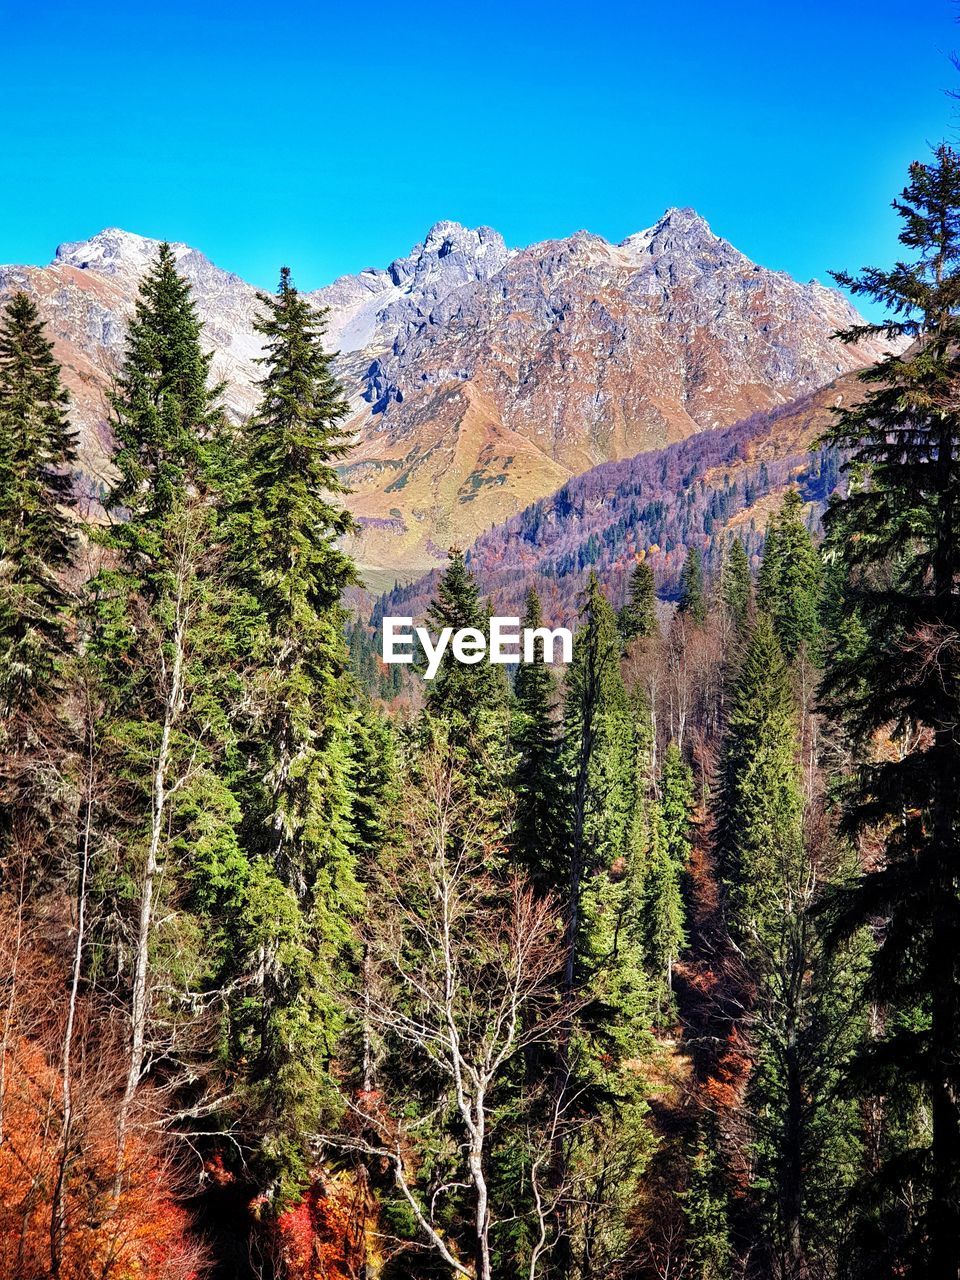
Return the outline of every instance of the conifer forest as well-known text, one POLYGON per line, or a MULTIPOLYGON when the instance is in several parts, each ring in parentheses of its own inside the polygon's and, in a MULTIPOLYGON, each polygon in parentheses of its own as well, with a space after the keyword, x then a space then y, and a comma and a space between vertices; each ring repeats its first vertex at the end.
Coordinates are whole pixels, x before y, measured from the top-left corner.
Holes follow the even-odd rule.
POLYGON ((887 317, 836 333, 837 347, 875 337, 889 352, 854 377, 858 393, 829 408, 812 448, 761 465, 752 441, 778 429, 776 413, 606 470, 462 547, 450 544, 446 567, 377 596, 350 555, 348 407, 325 323, 284 267, 275 294, 260 296, 257 408, 228 414, 212 343, 172 249, 164 243, 143 274, 104 411, 113 453, 109 484, 96 511, 78 502, 75 411, 44 319, 27 291, 8 295, 0 317, 0 1278, 44 1280, 959 1280, 960 1258, 960 154, 943 144, 912 165, 897 200, 896 265, 837 277, 887 317), (381 618, 409 612, 430 629, 486 628, 490 614, 517 612, 524 626, 574 627, 571 663, 465 664, 446 653, 435 676, 380 660, 381 618), (736 492, 722 475, 738 456, 753 468, 736 492), (607 490, 620 532, 595 531, 607 490), (669 507, 680 474, 690 501, 669 507))

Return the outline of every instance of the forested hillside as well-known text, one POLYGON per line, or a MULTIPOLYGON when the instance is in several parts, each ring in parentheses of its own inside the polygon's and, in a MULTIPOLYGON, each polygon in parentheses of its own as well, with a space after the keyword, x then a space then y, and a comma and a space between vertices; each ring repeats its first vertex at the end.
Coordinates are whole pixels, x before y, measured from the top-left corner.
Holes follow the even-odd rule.
POLYGON ((577 624, 570 666, 442 663, 434 680, 384 670, 344 602, 358 587, 344 483, 349 412, 318 313, 283 269, 276 294, 258 298, 256 407, 242 423, 231 417, 190 286, 164 244, 145 269, 109 401, 113 478, 97 526, 78 519, 74 410, 36 303, 15 292, 0 322, 0 1275, 34 1280, 851 1280, 960 1278, 960 325, 960 156, 946 146, 912 167, 899 202, 903 263, 841 280, 886 307, 890 322, 843 331, 896 353, 793 406, 580 476, 377 608, 424 614, 432 628, 486 627, 490 606, 577 624))
MULTIPOLYGON (((529 587, 537 589, 550 622, 573 623, 578 615, 584 573, 596 571, 612 600, 625 600, 633 565, 645 559, 654 573, 660 598, 676 601, 687 551, 695 548, 711 575, 718 575, 732 539, 739 539, 755 568, 762 552, 767 524, 787 489, 795 486, 804 500, 804 522, 817 533, 830 495, 841 481, 839 452, 821 439, 831 423, 834 410, 862 399, 862 384, 851 374, 781 409, 754 415, 728 429, 701 432, 680 443, 623 461, 601 464, 479 537, 466 553, 467 562, 499 612, 519 616, 529 587)), ((440 575, 435 572, 384 593, 371 610, 371 641, 382 617, 408 612, 422 618, 440 575)))

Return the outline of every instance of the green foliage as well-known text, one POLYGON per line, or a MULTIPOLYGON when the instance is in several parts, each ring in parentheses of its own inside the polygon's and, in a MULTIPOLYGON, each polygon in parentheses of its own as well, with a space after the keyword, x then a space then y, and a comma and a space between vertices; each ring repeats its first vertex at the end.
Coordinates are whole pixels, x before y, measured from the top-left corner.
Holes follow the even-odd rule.
MULTIPOLYGON (((887 331, 915 341, 865 374, 867 400, 839 412, 829 443, 849 460, 850 491, 832 504, 822 558, 791 490, 769 528, 753 609, 750 561, 739 537, 726 549, 715 596, 729 627, 708 630, 702 554, 691 547, 683 569, 677 625, 661 648, 651 565, 639 561, 618 615, 591 574, 559 712, 554 676, 539 654, 508 686, 502 667, 444 657, 419 714, 388 718, 363 698, 400 692, 401 668, 381 669, 369 626, 348 623, 341 599, 358 581, 342 540, 355 529, 342 503, 347 407, 324 344, 325 319, 297 293, 286 270, 258 325, 265 342, 258 412, 242 428, 226 423, 190 290, 166 244, 143 280, 111 404, 117 448, 108 525, 90 533, 100 561, 74 612, 68 584, 76 571, 71 492, 74 446, 60 374, 33 303, 17 293, 0 319, 0 796, 5 854, 11 814, 57 792, 37 841, 47 861, 15 905, 15 967, 4 990, 13 1035, 35 969, 53 974, 75 938, 83 1022, 128 1015, 129 1091, 144 1081, 204 1156, 229 1124, 249 1178, 277 1210, 329 1176, 332 1159, 378 1207, 377 1234, 430 1243, 437 1256, 479 1257, 477 1213, 488 1211, 495 1276, 527 1275, 543 1219, 550 1246, 538 1280, 646 1273, 662 1244, 679 1276, 729 1280, 735 1275, 957 1277, 960 1227, 960 599, 960 158, 947 148, 917 167, 898 207, 915 261, 842 281, 894 309, 887 331), (674 743, 658 753, 681 700, 687 750, 708 784, 721 725, 724 736, 712 812, 720 904, 707 855, 690 867, 696 812, 692 769, 674 743), (661 1241, 636 1238, 654 1133, 647 1112, 656 1064, 658 1187, 676 1198, 661 1241), (75 892, 77 818, 90 823, 85 936, 76 913, 46 936, 64 891, 75 892), (795 689, 805 656, 826 662, 827 735, 811 710, 801 725, 795 689), (822 793, 844 800, 847 832, 834 832, 822 793), (817 752, 837 768, 853 778, 818 776, 817 752), (393 1171, 436 1227, 425 1230, 393 1171), (868 838, 864 871, 849 837, 868 838), (146 1029, 137 1057, 136 1008, 146 1029)), ((488 608, 463 553, 452 551, 429 611, 431 628, 488 630, 488 608)), ((393 1260, 394 1274, 440 1275, 413 1247, 393 1260)), ((523 625, 541 625, 540 599, 530 591, 523 625)), ((41 979, 43 1011, 64 984, 41 979)))
POLYGON ((580 624, 575 636, 573 660, 568 669, 564 701, 563 765, 567 782, 573 856, 583 862, 575 876, 610 867, 625 851, 633 799, 633 717, 620 670, 621 646, 614 613, 594 575, 590 574, 580 624))
POLYGON ((836 1258, 850 1251, 850 1200, 863 1159, 862 1118, 858 1102, 843 1088, 843 1078, 862 1043, 866 1028, 865 989, 866 943, 863 937, 831 952, 826 945, 823 923, 812 914, 803 882, 784 885, 780 937, 763 961, 753 1020, 754 1064, 746 1099, 753 1126, 754 1190, 762 1222, 763 1248, 773 1272, 805 1267, 829 1271, 836 1258))
MULTIPOLYGON (((597 1211, 605 1178, 616 1177, 621 1192, 634 1185, 646 1156, 640 1143, 628 1174, 609 1145, 615 1114, 621 1118, 623 1140, 640 1129, 645 1107, 645 1085, 640 1066, 651 1050, 650 1026, 652 1005, 645 936, 643 880, 646 872, 646 852, 638 835, 644 824, 635 814, 639 778, 645 772, 634 714, 620 671, 621 643, 615 614, 591 574, 566 682, 562 760, 566 782, 570 856, 567 908, 568 926, 565 986, 587 998, 587 1008, 577 1023, 567 1055, 574 1078, 597 1112, 595 1123, 587 1128, 571 1154, 573 1165, 583 1161, 593 1172, 583 1199, 597 1211)), ((623 1221, 612 1202, 605 1207, 612 1242, 623 1221)), ((644 735, 642 753, 649 745, 644 735)))
MULTIPOLYGON (((142 869, 151 857, 158 866, 156 911, 176 912, 186 902, 209 918, 236 905, 234 875, 242 886, 246 864, 235 837, 239 811, 223 777, 220 766, 230 747, 229 702, 237 686, 232 637, 224 624, 233 602, 218 573, 220 546, 216 484, 209 452, 222 420, 217 401, 218 389, 206 387, 210 360, 200 348, 201 331, 186 282, 177 275, 172 251, 165 244, 143 282, 112 404, 117 441, 117 480, 107 500, 122 516, 97 535, 109 550, 110 564, 91 580, 82 619, 88 662, 99 684, 105 713, 99 733, 111 762, 102 801, 103 817, 120 849, 118 861, 99 886, 108 899, 118 891, 127 899, 124 914, 106 911, 98 942, 98 963, 111 966, 127 947, 123 914, 137 915, 142 869)), ((222 967, 223 929, 211 922, 208 948, 183 919, 184 934, 195 940, 183 945, 174 928, 156 936, 157 962, 177 967, 185 982, 201 984, 222 967)))
POLYGON ((246 637, 250 709, 242 728, 249 745, 241 789, 243 841, 255 869, 244 947, 257 966, 255 1009, 239 1017, 233 1033, 252 1062, 248 1087, 253 1108, 270 1092, 261 1148, 281 1201, 297 1191, 307 1171, 309 1137, 326 1108, 330 1087, 327 1071, 345 1021, 340 990, 355 947, 351 922, 358 917, 363 897, 357 874, 358 853, 377 846, 375 776, 361 802, 363 830, 354 827, 355 775, 376 754, 370 725, 356 731, 340 596, 355 579, 353 565, 336 541, 354 526, 335 498, 344 492, 335 467, 349 445, 340 424, 347 408, 323 346, 324 318, 301 298, 284 268, 275 298, 261 297, 265 311, 257 326, 265 341, 260 406, 246 427, 243 475, 229 517, 235 579, 258 609, 253 630, 246 637))
POLYGON ((201 327, 188 283, 177 273, 174 252, 168 244, 161 244, 157 259, 141 282, 133 319, 129 327, 123 366, 111 397, 113 431, 118 446, 113 462, 120 475, 106 503, 110 509, 122 509, 130 518, 124 528, 114 527, 114 544, 147 558, 161 555, 157 541, 167 521, 183 504, 189 489, 205 471, 207 446, 223 418, 219 405, 220 387, 208 387, 212 354, 202 352, 201 327))
POLYGON ((659 793, 651 808, 650 839, 642 885, 643 921, 646 963, 653 976, 658 994, 658 1016, 665 1022, 672 1011, 672 968, 686 943, 685 914, 681 885, 691 852, 690 832, 694 803, 693 774, 674 743, 670 743, 665 753, 659 784, 659 793))
MULTIPOLYGON (((448 646, 435 676, 426 687, 426 716, 422 726, 425 744, 433 740, 446 742, 456 754, 458 769, 475 800, 473 819, 483 823, 490 838, 502 843, 508 823, 509 801, 511 708, 504 668, 484 661, 470 665, 457 662, 448 646)), ((486 636, 490 616, 460 550, 452 550, 427 615, 428 624, 435 634, 447 626, 455 630, 471 628, 486 636)))
MULTIPOLYGON (((928 163, 913 163, 908 184, 894 206, 902 220, 900 240, 911 256, 888 270, 867 267, 857 278, 838 274, 840 283, 887 306, 891 320, 864 330, 913 340, 902 355, 890 355, 862 375, 867 394, 860 404, 840 410, 828 441, 846 452, 850 491, 828 510, 828 551, 845 583, 836 611, 845 629, 831 648, 825 691, 831 715, 856 749, 858 767, 845 804, 848 828, 880 837, 884 852, 839 901, 838 935, 883 920, 881 942, 872 959, 872 989, 888 1011, 885 1024, 863 1065, 859 1088, 907 1103, 916 1087, 913 1125, 902 1126, 870 1185, 885 1246, 871 1250, 869 1266, 912 1276, 957 1277, 960 1228, 960 946, 960 826, 956 798, 960 776, 960 449, 960 421, 955 390, 960 369, 960 156, 944 144, 928 163)), ((865 332, 860 325, 842 336, 851 341, 865 332)))
POLYGON ((691 1276, 696 1280, 729 1280, 733 1273, 734 1259, 729 1216, 729 1197, 720 1147, 719 1127, 714 1113, 705 1110, 700 1118, 689 1158, 689 1179, 687 1188, 682 1197, 686 1227, 691 1276))
MULTIPOLYGON (((542 645, 536 649, 534 662, 520 664, 515 681, 515 708, 513 722, 513 747, 516 758, 513 785, 515 800, 514 823, 511 843, 515 858, 539 888, 555 891, 562 888, 567 862, 559 757, 560 741, 554 677, 544 661, 542 645)), ((540 600, 532 588, 527 597, 523 628, 536 628, 542 625, 540 600)))
POLYGON ((802 651, 817 657, 821 628, 820 612, 823 584, 823 566, 820 554, 802 519, 802 500, 796 490, 790 489, 785 496, 780 511, 769 527, 758 582, 758 606, 769 614, 785 657, 792 662, 802 651))
POLYGON ((34 304, 21 291, 6 304, 0 324, 0 716, 54 691, 58 670, 70 646, 65 622, 69 598, 61 577, 73 560, 76 540, 72 522, 63 509, 73 505, 71 469, 75 462, 75 441, 66 414, 68 396, 60 381, 60 370, 34 304))
POLYGON ((795 878, 802 856, 802 795, 799 770, 796 713, 788 670, 769 619, 761 613, 755 621, 733 690, 721 771, 721 791, 717 813, 716 844, 726 896, 729 927, 740 947, 753 956, 766 952, 779 934, 783 886, 795 878))
POLYGON ((750 1011, 744 1023, 752 1043, 753 1065, 745 1103, 753 1129, 754 1194, 762 1222, 763 1255, 771 1274, 801 1274, 806 1267, 836 1255, 844 1218, 837 1210, 852 1183, 859 1154, 857 1107, 840 1097, 840 1079, 862 1033, 863 992, 861 950, 833 956, 825 949, 822 928, 811 914, 814 886, 825 871, 815 860, 829 852, 822 844, 806 847, 797 718, 789 671, 768 616, 757 614, 733 690, 722 767, 722 786, 716 813, 716 842, 728 928, 745 967, 740 998, 750 1011))
MULTIPOLYGON (((506 686, 502 669, 485 661, 471 664, 457 662, 448 646, 435 676, 427 687, 427 705, 432 714, 441 714, 448 719, 455 718, 470 733, 475 732, 484 709, 502 706, 506 695, 506 686)), ((461 551, 454 549, 449 554, 449 563, 439 581, 427 615, 428 624, 435 633, 448 626, 454 630, 471 628, 486 634, 490 614, 480 596, 479 589, 461 551)))
POLYGON ((654 635, 657 630, 656 603, 654 577, 652 569, 646 560, 639 560, 630 577, 627 600, 617 615, 618 627, 625 642, 638 637, 644 638, 654 635))
POLYGON ((749 562, 746 551, 740 538, 734 537, 725 555, 721 572, 720 591, 722 603, 727 615, 738 631, 742 631, 746 625, 753 593, 749 562))
POLYGON ((705 620, 707 612, 707 600, 705 587, 702 555, 698 549, 692 546, 688 550, 681 574, 678 613, 700 626, 705 620))

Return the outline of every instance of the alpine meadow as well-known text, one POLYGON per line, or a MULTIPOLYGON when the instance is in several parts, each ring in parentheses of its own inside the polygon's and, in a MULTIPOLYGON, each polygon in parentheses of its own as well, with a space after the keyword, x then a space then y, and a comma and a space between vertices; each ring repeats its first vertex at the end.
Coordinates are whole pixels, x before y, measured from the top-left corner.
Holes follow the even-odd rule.
POLYGON ((311 291, 285 266, 272 293, 219 269, 193 248, 113 229, 61 247, 49 267, 0 267, 0 1280, 960 1280, 960 152, 943 141, 900 172, 887 265, 836 273, 836 290, 756 265, 686 206, 616 244, 586 232, 513 249, 492 228, 437 222, 409 255, 311 291))

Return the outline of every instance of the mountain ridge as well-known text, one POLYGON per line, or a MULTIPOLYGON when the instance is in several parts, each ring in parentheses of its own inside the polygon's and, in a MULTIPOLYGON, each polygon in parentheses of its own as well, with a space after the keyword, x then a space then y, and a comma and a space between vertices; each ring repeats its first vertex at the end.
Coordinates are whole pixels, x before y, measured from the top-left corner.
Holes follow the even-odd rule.
MULTIPOLYGON (((576 625, 588 573, 596 572, 614 605, 623 603, 633 567, 641 559, 651 564, 659 597, 666 602, 677 598, 686 551, 693 546, 702 554, 708 575, 715 579, 731 536, 739 536, 756 570, 764 544, 767 523, 790 486, 800 490, 808 523, 816 529, 829 496, 841 481, 839 454, 819 444, 838 407, 858 404, 866 387, 853 372, 791 403, 621 461, 607 461, 575 477, 504 522, 481 534, 466 551, 466 559, 494 613, 521 617, 528 588, 537 587, 546 621, 551 625, 576 625)), ((376 599, 357 597, 358 614, 377 624, 384 615, 411 615, 421 623, 434 596, 440 570, 436 570, 387 590, 376 599)))
MULTIPOLYGON (((304 295, 317 307, 328 307, 328 338, 347 392, 355 445, 343 468, 362 533, 353 549, 363 565, 419 571, 439 562, 450 542, 468 542, 599 462, 621 459, 783 405, 878 357, 884 344, 870 341, 853 351, 829 336, 858 317, 840 292, 760 267, 712 230, 690 207, 669 209, 657 223, 614 244, 588 231, 512 249, 492 227, 469 228, 449 220, 434 223, 422 241, 384 268, 367 268, 304 295)), ((107 228, 87 240, 63 242, 48 267, 0 267, 0 295, 22 286, 37 298, 73 392, 80 431, 82 484, 95 500, 109 479, 111 443, 103 394, 122 357, 124 333, 139 278, 160 243, 119 228, 107 228)), ((253 410, 260 340, 254 329, 260 290, 179 241, 173 245, 179 267, 191 283, 230 414, 241 419, 253 410)))

